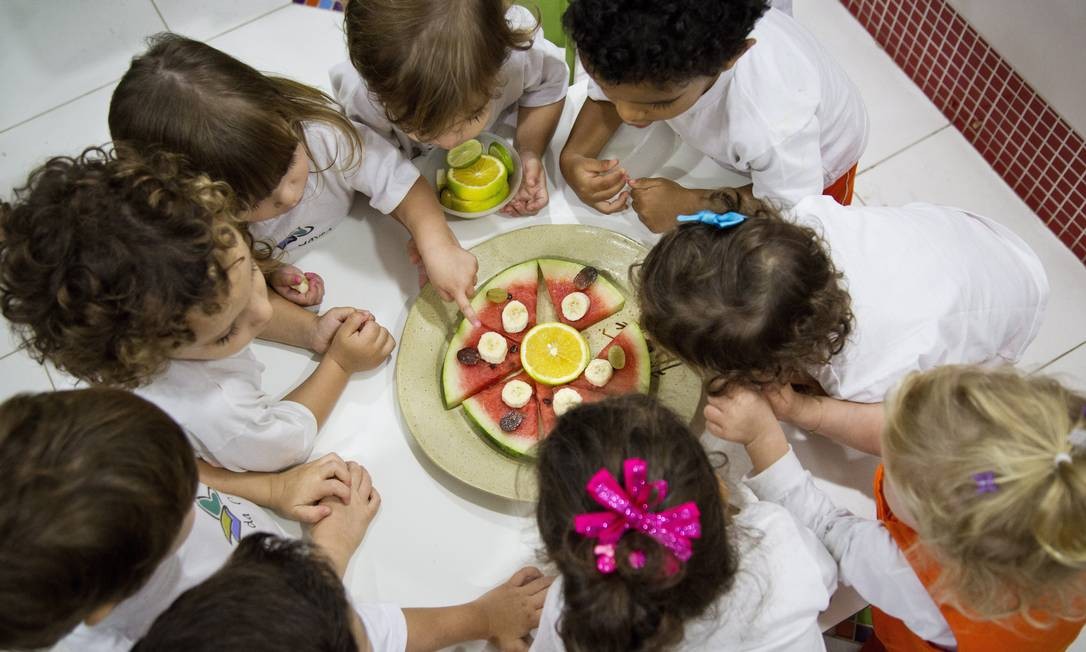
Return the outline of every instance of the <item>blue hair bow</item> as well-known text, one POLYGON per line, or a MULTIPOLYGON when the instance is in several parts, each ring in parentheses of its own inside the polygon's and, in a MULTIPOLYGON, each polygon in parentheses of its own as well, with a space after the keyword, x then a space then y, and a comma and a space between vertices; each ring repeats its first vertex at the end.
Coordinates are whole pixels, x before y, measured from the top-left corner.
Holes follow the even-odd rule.
POLYGON ((676 221, 686 223, 699 223, 714 226, 720 229, 726 229, 739 225, 747 219, 743 214, 732 211, 723 214, 717 213, 707 210, 703 210, 691 215, 679 215, 676 221))

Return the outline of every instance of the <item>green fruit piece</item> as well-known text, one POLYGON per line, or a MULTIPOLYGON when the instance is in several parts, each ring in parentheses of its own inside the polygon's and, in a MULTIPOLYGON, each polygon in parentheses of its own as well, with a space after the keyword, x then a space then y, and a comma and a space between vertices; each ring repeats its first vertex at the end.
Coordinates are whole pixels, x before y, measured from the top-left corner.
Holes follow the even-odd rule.
POLYGON ((466 213, 476 213, 489 210, 501 203, 509 195, 510 189, 507 181, 504 180, 497 193, 489 197, 481 199, 466 200, 458 197, 447 188, 443 190, 440 196, 441 203, 446 207, 459 212, 466 213))
POLYGON ((445 189, 447 184, 446 173, 446 169, 438 169, 436 175, 436 187, 439 192, 445 189))
POLYGON ((465 168, 448 170, 447 179, 448 187, 456 197, 465 200, 480 200, 490 198, 497 194, 501 186, 509 186, 504 164, 495 157, 485 154, 480 156, 476 162, 465 168))
POLYGON ((502 162, 506 169, 508 176, 512 176, 515 171, 515 164, 511 154, 507 148, 501 143, 496 141, 491 143, 488 149, 488 154, 498 159, 502 162))
POLYGON ((451 168, 455 169, 464 168, 472 165, 479 159, 483 152, 482 144, 477 139, 471 139, 458 145, 447 152, 446 157, 446 164, 451 168))
POLYGON ((486 298, 493 303, 502 303, 508 300, 510 295, 504 288, 495 287, 486 292, 486 298))
POLYGON ((613 369, 620 370, 624 368, 626 364, 626 358, 624 350, 620 347, 611 347, 608 352, 607 359, 613 369))

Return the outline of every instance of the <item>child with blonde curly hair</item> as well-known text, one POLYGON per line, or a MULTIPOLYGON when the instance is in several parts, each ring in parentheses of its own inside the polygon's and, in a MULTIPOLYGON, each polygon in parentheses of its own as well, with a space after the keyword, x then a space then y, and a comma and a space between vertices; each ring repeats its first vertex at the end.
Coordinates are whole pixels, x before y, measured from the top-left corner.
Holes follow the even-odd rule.
POLYGON ((889 651, 947 650, 1033 652, 1063 650, 1076 638, 1086 619, 1086 399, 1049 378, 1026 376, 1012 369, 990 370, 967 366, 946 366, 908 376, 887 402, 882 433, 884 464, 875 473, 878 520, 864 519, 835 508, 800 465, 764 395, 750 388, 734 385, 722 396, 711 398, 710 433, 745 445, 753 464, 752 476, 744 480, 760 498, 777 502, 817 533, 839 564, 841 581, 852 586, 875 607, 874 630, 889 651))
POLYGON ((1010 230, 992 220, 956 208, 917 203, 901 207, 842 206, 827 196, 808 197, 783 214, 769 204, 734 191, 714 192, 714 210, 662 237, 635 273, 644 328, 660 345, 707 374, 710 393, 720 393, 728 383, 752 383, 765 387, 781 419, 873 454, 879 451, 878 405, 887 391, 908 373, 946 363, 989 364, 1017 361, 1040 329, 1049 292, 1044 269, 1034 252, 1010 230), (792 392, 792 383, 808 394, 792 392))
POLYGON ((348 116, 398 144, 404 161, 434 146, 447 149, 503 125, 515 125, 514 145, 522 160, 523 184, 503 212, 510 215, 533 215, 545 206, 549 198, 542 159, 560 118, 570 75, 563 50, 544 38, 535 16, 527 9, 504 0, 354 0, 345 6, 345 23, 349 60, 332 67, 330 74, 336 98, 345 108, 348 116))
POLYGON ((328 417, 352 374, 381 365, 394 347, 393 337, 366 312, 346 307, 311 316, 310 328, 323 356, 311 376, 280 400, 266 395, 260 388, 263 365, 255 358, 249 343, 273 327, 273 312, 263 272, 268 252, 255 248, 229 186, 194 173, 174 154, 117 157, 92 147, 77 158, 54 157, 32 175, 13 206, 0 206, 0 307, 35 356, 88 383, 132 388, 167 412, 186 429, 200 457, 214 465, 234 470, 276 471, 307 460, 318 431, 328 417))

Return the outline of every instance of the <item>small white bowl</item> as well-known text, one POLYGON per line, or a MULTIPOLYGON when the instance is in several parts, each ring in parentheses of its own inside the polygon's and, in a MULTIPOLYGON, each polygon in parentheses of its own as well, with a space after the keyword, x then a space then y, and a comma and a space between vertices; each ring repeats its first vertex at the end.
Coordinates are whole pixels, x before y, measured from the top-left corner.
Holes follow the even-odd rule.
MULTIPOLYGON (((510 179, 510 191, 505 200, 489 210, 469 213, 457 211, 443 206, 444 211, 450 215, 466 219, 473 219, 483 217, 498 212, 516 196, 523 179, 523 168, 520 155, 509 141, 492 133, 484 132, 475 138, 483 145, 483 152, 486 154, 492 142, 500 142, 510 153, 516 169, 510 179)), ((445 162, 447 150, 435 148, 421 159, 416 159, 416 165, 422 175, 437 193, 436 180, 437 171, 448 167, 445 162)))

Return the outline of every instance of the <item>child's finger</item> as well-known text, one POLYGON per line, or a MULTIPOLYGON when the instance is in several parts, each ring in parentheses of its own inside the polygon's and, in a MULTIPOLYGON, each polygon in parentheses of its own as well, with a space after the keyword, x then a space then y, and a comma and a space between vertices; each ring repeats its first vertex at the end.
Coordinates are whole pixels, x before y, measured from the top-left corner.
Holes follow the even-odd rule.
POLYGON ((624 191, 613 199, 597 202, 594 206, 596 209, 605 214, 611 214, 625 209, 630 196, 629 191, 624 191))
POLYGON ((625 172, 619 168, 608 173, 596 176, 589 179, 587 186, 590 192, 599 193, 617 184, 621 184, 625 185, 625 172))
POLYGON ((598 173, 602 173, 612 169, 620 162, 616 159, 598 159, 586 158, 582 164, 585 169, 591 172, 598 173))
POLYGON ((367 505, 366 504, 367 510, 370 516, 376 514, 380 507, 382 501, 381 496, 378 490, 374 488, 370 493, 367 505))
POLYGON ((591 194, 592 199, 597 201, 609 199, 615 197, 626 185, 625 181, 621 178, 618 178, 615 182, 591 194))
POLYGON ((345 504, 349 504, 351 500, 351 488, 346 484, 337 480, 326 480, 320 484, 319 488, 323 497, 332 496, 336 496, 345 504))
POLYGON ((350 476, 347 464, 337 453, 330 453, 323 456, 316 461, 323 473, 325 478, 336 478, 346 484, 350 484, 350 476))
POLYGON ((331 514, 331 508, 325 505, 302 505, 294 508, 294 517, 298 522, 308 524, 314 524, 331 514))
POLYGON ((543 575, 539 569, 533 566, 527 566, 520 569, 509 579, 508 583, 513 586, 520 587, 525 585, 539 578, 543 575))
POLYGON ((347 337, 358 331, 365 321, 362 315, 356 312, 353 312, 345 318, 341 324, 337 332, 337 337, 347 337))
POLYGON ((471 305, 470 300, 464 292, 457 292, 453 297, 458 305, 465 318, 475 327, 481 326, 481 323, 476 312, 471 305))

